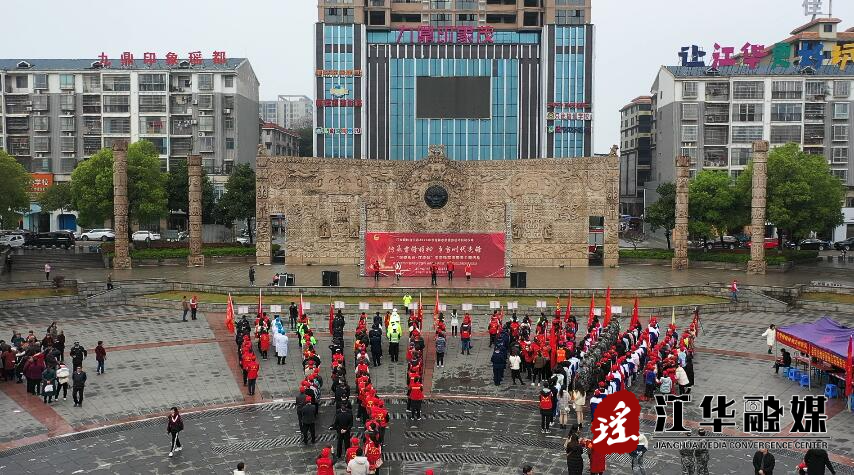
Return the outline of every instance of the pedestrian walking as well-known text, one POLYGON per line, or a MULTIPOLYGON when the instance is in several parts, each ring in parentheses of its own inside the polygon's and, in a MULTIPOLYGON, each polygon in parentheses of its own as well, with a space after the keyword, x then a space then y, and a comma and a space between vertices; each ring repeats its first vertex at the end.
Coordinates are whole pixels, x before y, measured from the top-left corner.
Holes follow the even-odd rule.
MULTIPOLYGON (((762 448, 754 453, 753 462, 754 471, 755 475, 772 475, 775 464, 775 457, 769 452, 767 448, 762 448)), ((812 470, 807 472, 812 475, 812 470)))
POLYGON ((95 354, 97 365, 96 374, 100 375, 106 372, 104 368, 106 356, 106 351, 103 345, 103 341, 98 341, 95 350, 95 354))
POLYGON ((606 454, 599 450, 594 450, 592 443, 588 443, 588 455, 590 466, 590 475, 604 475, 606 468, 606 454))
POLYGON ((551 390, 547 387, 543 386, 539 395, 539 406, 541 418, 541 432, 545 434, 549 432, 553 414, 553 400, 551 390))
POLYGON ((504 353, 497 347, 492 354, 491 361, 493 368, 493 381, 495 386, 499 386, 501 384, 506 366, 506 357, 504 353))
POLYGON ((82 407, 84 395, 85 384, 87 380, 87 376, 81 366, 76 366, 73 374, 72 375, 72 396, 75 407, 82 407))
POLYGON ((197 320, 198 299, 196 295, 193 295, 193 296, 190 301, 191 319, 193 320, 197 320))
POLYGON ((186 296, 182 296, 182 311, 183 309, 182 321, 186 322, 187 320, 187 315, 190 309, 189 303, 186 296))
POLYGON ((183 448, 179 436, 180 432, 185 428, 177 407, 172 407, 170 413, 167 417, 167 432, 171 437, 171 445, 169 455, 167 456, 172 457, 175 452, 181 451, 183 448))
POLYGON ((300 410, 300 427, 304 446, 308 444, 308 434, 311 433, 311 442, 312 444, 316 443, 316 437, 315 428, 317 413, 317 407, 313 402, 313 398, 310 396, 306 396, 304 405, 300 410))
POLYGON ((112 278, 112 273, 108 273, 106 284, 107 290, 111 290, 114 288, 112 278))
POLYGON ((646 475, 644 464, 644 456, 648 449, 648 438, 642 433, 639 435, 637 448, 629 454, 631 458, 631 463, 632 473, 638 473, 641 475, 646 475))
POLYGON ((396 313, 395 311, 390 321, 386 333, 389 344, 388 349, 389 357, 392 362, 397 362, 399 359, 399 345, 402 333, 402 330, 399 316, 395 319, 396 313))
POLYGON ((271 343, 270 339, 270 335, 268 331, 264 330, 259 336, 259 351, 263 360, 268 360, 268 353, 271 343))
POLYGON ((734 279, 731 283, 729 288, 730 292, 731 300, 732 303, 739 303, 738 298, 738 291, 739 293, 738 283, 736 279, 734 279))
POLYGON ((247 373, 248 385, 248 395, 253 396, 255 393, 256 386, 256 382, 260 368, 260 365, 256 359, 254 354, 251 354, 249 363, 246 369, 247 373))
POLYGON ((576 416, 576 422, 579 428, 583 428, 584 414, 584 407, 586 399, 586 393, 582 390, 578 389, 574 389, 571 393, 572 402, 576 416))
POLYGON ((82 366, 84 359, 87 357, 88 353, 80 344, 79 342, 75 342, 69 352, 69 355, 72 359, 72 367, 77 367, 82 366))
POLYGON ((436 367, 444 367, 444 358, 446 350, 446 339, 443 332, 438 332, 435 343, 436 353, 436 367))
POLYGON ((250 286, 254 287, 255 283, 255 268, 254 266, 250 266, 249 273, 249 278, 250 286))
POLYGON ((516 386, 516 380, 518 379, 520 385, 526 385, 521 377, 521 358, 518 353, 515 349, 511 351, 511 354, 508 359, 510 367, 511 372, 512 384, 516 386))
POLYGON ((50 281, 51 265, 48 263, 47 262, 44 266, 44 270, 46 279, 48 281, 50 281))
POLYGON ((767 354, 773 354, 773 348, 775 344, 776 340, 776 328, 774 324, 770 324, 769 328, 765 330, 761 336, 766 337, 766 343, 768 347, 767 354))
POLYGON ((347 400, 346 403, 339 405, 333 424, 333 430, 335 430, 337 441, 335 454, 337 458, 343 457, 350 446, 350 440, 352 436, 353 418, 352 407, 347 400))
POLYGON ((569 418, 569 414, 572 409, 572 399, 569 391, 562 387, 561 387, 557 395, 557 409, 559 412, 559 422, 562 429, 566 429, 569 418))
POLYGON ((71 372, 69 368, 61 363, 56 371, 57 385, 54 392, 54 396, 58 401, 59 393, 60 389, 62 389, 63 395, 63 400, 67 400, 67 395, 70 377, 71 377, 71 372))

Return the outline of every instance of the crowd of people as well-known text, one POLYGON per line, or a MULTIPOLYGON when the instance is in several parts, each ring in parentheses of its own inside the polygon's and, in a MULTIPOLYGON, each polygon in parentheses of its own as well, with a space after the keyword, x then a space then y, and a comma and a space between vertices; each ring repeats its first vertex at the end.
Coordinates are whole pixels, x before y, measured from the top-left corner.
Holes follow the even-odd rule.
MULTIPOLYGON (((26 384, 26 393, 42 398, 44 404, 51 404, 59 399, 61 391, 63 401, 66 401, 70 386, 75 407, 82 407, 87 376, 82 367, 84 359, 88 357, 88 351, 78 342, 74 342, 68 352, 68 356, 71 361, 71 367, 66 365, 66 337, 63 330, 59 329, 57 323, 53 322, 46 330, 44 335, 40 340, 31 329, 25 338, 18 332, 14 332, 9 342, 0 339, 0 364, 2 368, 2 380, 7 383, 26 384)), ((106 351, 101 340, 94 350, 97 365, 96 374, 103 374, 106 351)))

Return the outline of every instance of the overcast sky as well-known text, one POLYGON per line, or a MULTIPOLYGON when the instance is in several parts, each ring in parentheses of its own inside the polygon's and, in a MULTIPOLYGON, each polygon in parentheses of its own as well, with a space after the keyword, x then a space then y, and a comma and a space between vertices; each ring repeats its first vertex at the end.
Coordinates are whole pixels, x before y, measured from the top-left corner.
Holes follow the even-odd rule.
MULTIPOLYGON (((316 0, 190 0, 186 1, 148 0, 141 2, 96 0, 74 1, 47 0, 42 2, 3 2, 2 10, 4 21, 4 41, 0 48, 0 58, 93 58, 103 51, 115 58, 123 51, 132 51, 138 58, 146 51, 158 52, 158 58, 173 50, 184 58, 188 51, 201 50, 207 58, 212 50, 225 50, 228 57, 248 57, 261 83, 261 99, 273 99, 279 94, 303 94, 313 97, 312 27, 317 15, 316 0)), ((697 44, 711 51, 713 42, 739 47, 746 42, 770 44, 785 38, 791 30, 810 20, 803 16, 802 0, 593 0, 593 21, 596 27, 595 96, 595 152, 606 153, 611 145, 619 143, 619 108, 638 95, 647 94, 660 64, 676 64, 679 46, 697 44)), ((843 20, 842 28, 854 27, 854 0, 834 0, 833 15, 843 20)), ((830 0, 824 0, 825 12, 830 0)))

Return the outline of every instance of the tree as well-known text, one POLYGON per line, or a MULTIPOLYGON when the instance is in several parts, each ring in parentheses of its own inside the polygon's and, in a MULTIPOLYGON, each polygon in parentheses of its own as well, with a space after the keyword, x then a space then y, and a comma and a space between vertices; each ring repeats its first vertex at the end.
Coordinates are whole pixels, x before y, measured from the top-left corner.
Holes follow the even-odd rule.
POLYGON ((244 220, 249 234, 250 244, 253 239, 250 223, 250 219, 255 215, 256 205, 255 182, 255 171, 247 164, 238 164, 234 168, 225 185, 225 191, 218 204, 221 216, 229 223, 239 220, 244 220))
MULTIPOLYGON (((149 222, 165 216, 167 212, 167 195, 166 191, 167 175, 160 171, 160 162, 157 151, 151 143, 144 140, 128 145, 128 221, 149 222)), ((103 221, 113 216, 113 153, 111 149, 104 148, 77 166, 73 172, 71 184, 73 199, 73 206, 79 213, 78 221, 82 224, 92 226, 100 226, 103 221)))
POLYGON ((667 242, 667 248, 671 250, 671 232, 675 225, 675 208, 676 188, 674 183, 662 183, 655 189, 660 199, 647 207, 645 211, 645 221, 650 225, 650 229, 654 232, 661 228, 663 228, 667 242))
POLYGON ((714 170, 703 170, 689 183, 689 231, 707 238, 716 232, 723 243, 723 236, 740 225, 744 224, 745 214, 742 208, 743 201, 738 198, 734 181, 727 172, 714 170))
POLYGON ((7 229, 16 228, 22 212, 28 209, 30 201, 28 195, 32 182, 31 176, 19 162, 0 148, 0 186, 0 228, 7 229))
MULTIPOLYGON (((820 232, 828 230, 843 223, 841 208, 844 195, 844 187, 838 178, 832 175, 826 159, 822 156, 804 153, 795 143, 775 148, 768 155, 767 204, 767 214, 766 219, 777 226, 779 245, 782 245, 783 230, 792 241, 807 237, 812 232, 820 232)), ((737 188, 749 198, 752 187, 753 163, 738 177, 737 188)))
MULTIPOLYGON (((182 210, 188 213, 188 194, 189 190, 188 175, 188 169, 185 162, 180 162, 173 165, 168 173, 167 194, 168 194, 167 205, 168 209, 172 211, 182 210)), ((210 224, 215 222, 216 210, 215 190, 207 175, 202 171, 202 221, 206 224, 210 224)))
POLYGON ((314 129, 309 124, 309 126, 296 129, 295 131, 299 136, 299 146, 300 156, 305 157, 310 157, 314 155, 313 150, 314 129))
POLYGON ((62 211, 72 209, 73 196, 71 182, 56 182, 38 196, 38 202, 43 211, 51 212, 57 210, 62 211))
POLYGON ((646 236, 642 229, 628 229, 623 233, 622 238, 625 241, 630 243, 633 247, 633 249, 637 250, 637 246, 646 240, 646 236))

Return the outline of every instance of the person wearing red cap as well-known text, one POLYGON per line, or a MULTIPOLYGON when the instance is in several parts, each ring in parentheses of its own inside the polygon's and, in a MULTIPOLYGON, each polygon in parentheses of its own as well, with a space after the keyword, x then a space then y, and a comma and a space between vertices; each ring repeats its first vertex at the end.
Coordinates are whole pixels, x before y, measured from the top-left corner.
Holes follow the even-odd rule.
POLYGON ((254 354, 250 354, 250 360, 248 366, 246 367, 248 383, 248 394, 251 396, 255 394, 256 382, 258 375, 260 367, 259 363, 256 360, 254 354))
POLYGON ((317 407, 312 403, 313 401, 312 397, 308 396, 306 398, 306 404, 300 409, 301 421, 301 431, 304 445, 308 445, 308 434, 311 433, 312 444, 316 442, 315 426, 317 414, 317 407))
POLYGON ((335 475, 333 467, 334 463, 331 457, 332 448, 329 446, 327 446, 322 449, 320 456, 316 459, 317 471, 317 475, 335 475))

